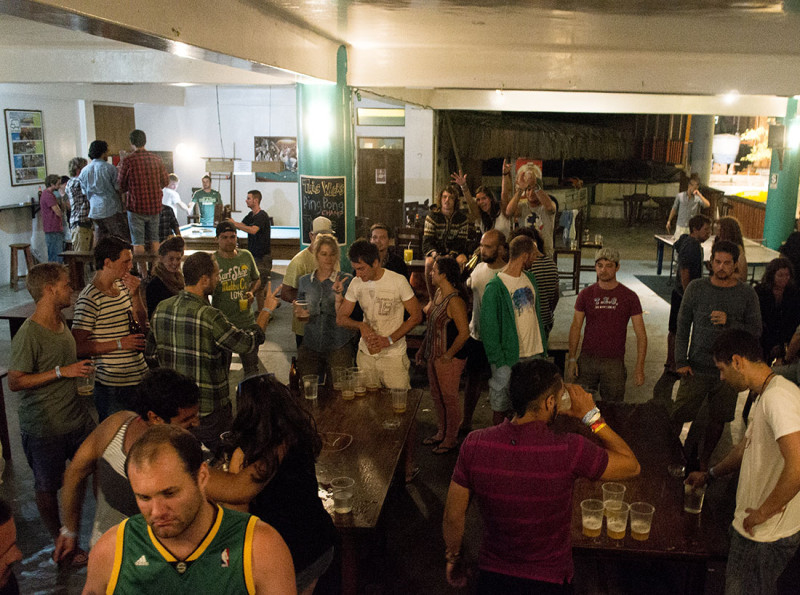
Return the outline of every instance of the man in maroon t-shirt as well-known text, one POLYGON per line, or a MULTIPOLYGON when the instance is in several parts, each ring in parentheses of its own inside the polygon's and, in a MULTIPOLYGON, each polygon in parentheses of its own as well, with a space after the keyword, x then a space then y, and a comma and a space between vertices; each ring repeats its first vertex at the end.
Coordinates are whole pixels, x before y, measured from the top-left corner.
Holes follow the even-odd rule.
POLYGON ((640 468, 635 455, 624 441, 605 423, 590 394, 575 385, 564 385, 556 365, 540 359, 519 362, 512 369, 509 391, 515 416, 502 424, 470 433, 462 444, 447 496, 443 525, 448 582, 455 587, 465 586, 466 578, 460 560, 466 512, 472 495, 478 501, 483 523, 483 533, 479 557, 478 593, 546 593, 571 592, 573 565, 570 532, 574 480, 581 477, 597 480, 623 479, 638 475, 640 468), (601 446, 575 433, 555 433, 550 428, 565 388, 571 399, 571 408, 560 413, 581 419, 596 434, 601 446))
POLYGON ((575 312, 569 335, 569 358, 566 377, 591 390, 598 389, 602 399, 612 401, 623 401, 627 374, 624 362, 628 320, 632 320, 637 342, 637 357, 635 369, 635 384, 640 387, 644 382, 644 365, 647 347, 647 338, 639 298, 634 292, 617 281, 616 274, 619 269, 619 252, 610 248, 603 248, 596 253, 595 265, 598 281, 579 293, 575 306, 575 312), (580 358, 577 354, 584 319, 586 327, 580 358))

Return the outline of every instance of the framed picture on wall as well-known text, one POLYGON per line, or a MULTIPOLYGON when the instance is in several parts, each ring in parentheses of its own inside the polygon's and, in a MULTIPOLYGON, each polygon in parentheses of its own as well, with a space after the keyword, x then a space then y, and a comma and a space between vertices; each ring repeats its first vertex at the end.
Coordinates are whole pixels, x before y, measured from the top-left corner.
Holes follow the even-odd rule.
POLYGON ((39 184, 43 184, 46 176, 45 144, 43 131, 42 112, 37 110, 4 109, 10 169, 11 186, 17 186, 39 184))
POLYGON ((256 172, 255 177, 257 182, 297 182, 297 142, 296 137, 275 137, 255 136, 254 141, 254 157, 256 162, 272 162, 280 165, 277 172, 256 172))

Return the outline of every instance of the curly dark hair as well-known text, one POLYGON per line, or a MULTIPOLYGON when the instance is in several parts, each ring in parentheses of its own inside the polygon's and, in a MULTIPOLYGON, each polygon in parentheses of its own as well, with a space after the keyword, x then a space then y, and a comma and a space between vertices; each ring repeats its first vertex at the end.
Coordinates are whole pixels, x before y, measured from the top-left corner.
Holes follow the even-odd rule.
POLYGON ((279 382, 272 374, 253 376, 240 383, 237 393, 237 414, 232 426, 231 446, 241 448, 244 454, 244 465, 256 464, 259 481, 265 481, 274 475, 279 465, 279 449, 283 446, 288 451, 293 448, 305 449, 312 453, 315 460, 321 451, 322 441, 317 431, 314 419, 290 394, 288 387, 279 382))
POLYGON ((795 273, 793 263, 787 258, 782 256, 771 260, 766 266, 765 271, 759 284, 771 290, 772 290, 774 285, 775 276, 778 271, 782 269, 788 269, 790 274, 790 285, 795 285, 795 273))

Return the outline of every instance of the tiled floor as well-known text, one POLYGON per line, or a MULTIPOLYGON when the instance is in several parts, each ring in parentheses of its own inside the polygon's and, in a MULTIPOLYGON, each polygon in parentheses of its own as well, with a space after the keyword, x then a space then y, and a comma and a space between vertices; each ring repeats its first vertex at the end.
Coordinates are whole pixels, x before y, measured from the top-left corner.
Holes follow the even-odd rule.
MULTIPOLYGON (((418 479, 407 488, 399 485, 392 491, 383 521, 387 537, 384 556, 377 555, 378 572, 374 572, 375 580, 369 587, 371 593, 437 593, 450 592, 445 583, 442 555, 441 520, 443 505, 456 454, 434 457, 427 447, 418 446, 416 457, 422 469, 418 479)), ((86 572, 58 572, 50 559, 52 545, 46 537, 33 501, 32 476, 22 453, 16 419, 17 395, 9 392, 4 382, 14 461, 7 466, 0 494, 13 502, 19 531, 19 542, 25 558, 17 570, 23 593, 79 593, 86 572)), ((633 228, 625 227, 624 222, 595 220, 588 224, 593 233, 602 233, 607 246, 618 247, 623 259, 618 279, 640 295, 648 337, 648 354, 646 362, 646 381, 642 387, 634 387, 631 374, 626 390, 626 401, 643 402, 652 398, 654 385, 662 373, 666 350, 666 333, 669 305, 633 276, 655 274, 655 243, 651 236, 661 231, 661 224, 655 223, 633 228)), ((267 331, 267 342, 259 349, 260 358, 264 366, 285 382, 288 378, 289 362, 295 351, 293 335, 290 328, 291 308, 283 306, 277 312, 267 331)), ((559 302, 551 340, 565 344, 575 301, 575 295, 565 295, 559 302)), ((430 398, 426 396, 418 413, 419 437, 425 437, 436 429, 430 398)), ((474 506, 468 518, 466 540, 474 558, 480 534, 480 523, 474 506)), ((7 286, 0 288, 0 311, 30 299, 25 289, 13 293, 7 286)), ((601 592, 591 581, 593 569, 580 569, 576 579, 576 590, 583 593, 601 592)), ((10 342, 6 325, 0 325, 0 365, 7 365, 10 342)), ((93 511, 93 500, 88 489, 82 533, 86 545, 93 511)), ((641 583, 612 582, 607 592, 640 592, 641 583)), ((476 426, 486 425, 491 416, 487 401, 482 400, 475 417, 476 426)), ((629 330, 627 349, 628 368, 632 370, 636 349, 633 332, 629 330)), ((235 362, 231 380, 235 384, 241 378, 241 367, 235 362)), ((583 273, 582 282, 592 282, 593 273, 583 273)), ((648 568, 647 572, 670 572, 669 568, 648 568)), ((275 264, 276 272, 283 272, 286 262, 275 264)), ((721 451, 731 444, 727 434, 721 451)), ((590 264, 593 255, 586 253, 585 264, 590 264)), ((424 376, 416 376, 424 383, 424 376)))

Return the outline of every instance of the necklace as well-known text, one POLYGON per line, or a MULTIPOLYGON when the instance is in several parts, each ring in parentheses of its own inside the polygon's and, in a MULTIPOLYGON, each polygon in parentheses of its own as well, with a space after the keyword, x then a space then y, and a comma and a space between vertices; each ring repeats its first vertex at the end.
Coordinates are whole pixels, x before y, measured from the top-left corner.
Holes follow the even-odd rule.
POLYGON ((768 384, 775 375, 774 372, 770 372, 770 373, 765 379, 763 383, 759 392, 759 396, 763 394, 768 384))

